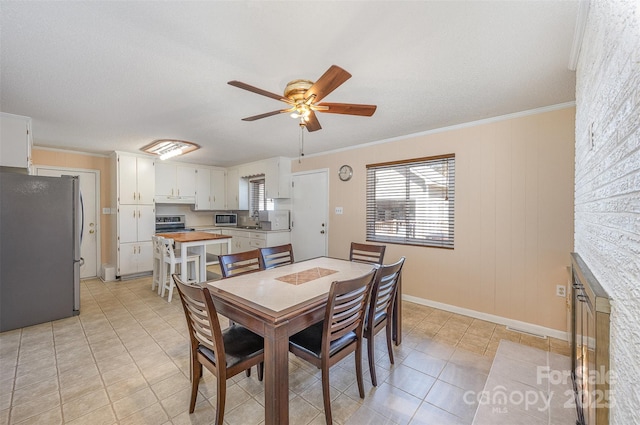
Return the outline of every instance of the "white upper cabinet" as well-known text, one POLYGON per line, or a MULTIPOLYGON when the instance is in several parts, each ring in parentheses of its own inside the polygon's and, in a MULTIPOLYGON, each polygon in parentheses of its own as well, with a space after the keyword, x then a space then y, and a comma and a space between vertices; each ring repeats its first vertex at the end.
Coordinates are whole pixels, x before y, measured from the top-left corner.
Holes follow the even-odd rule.
POLYGON ((290 198, 291 178, 291 160, 288 158, 280 157, 276 157, 265 160, 265 195, 267 199, 282 198, 290 198))
POLYGON ((225 171, 222 169, 211 169, 211 209, 216 210, 221 210, 225 208, 226 198, 226 182, 225 171))
POLYGON ((155 182, 155 173, 154 160, 150 158, 116 153, 117 167, 117 184, 118 198, 117 202, 120 204, 141 204, 150 205, 154 204, 155 182))
POLYGON ((4 113, 0 113, 0 166, 23 168, 30 168, 31 164, 31 148, 32 144, 31 123, 31 118, 22 116, 4 113))
POLYGON ((231 168, 226 170, 226 210, 248 210, 248 180, 240 177, 240 172, 238 168, 231 168))
POLYGON ((187 166, 164 162, 158 162, 156 165, 155 182, 156 188, 156 202, 161 203, 183 203, 194 204, 196 193, 196 181, 197 177, 196 168, 192 166, 187 166))
POLYGON ((196 168, 196 189, 195 210, 211 210, 211 173, 210 169, 206 168, 196 168))
POLYGON ((194 210, 221 210, 225 209, 225 200, 226 186, 225 173, 224 169, 208 168, 200 167, 196 169, 197 176, 196 187, 196 198, 194 210))

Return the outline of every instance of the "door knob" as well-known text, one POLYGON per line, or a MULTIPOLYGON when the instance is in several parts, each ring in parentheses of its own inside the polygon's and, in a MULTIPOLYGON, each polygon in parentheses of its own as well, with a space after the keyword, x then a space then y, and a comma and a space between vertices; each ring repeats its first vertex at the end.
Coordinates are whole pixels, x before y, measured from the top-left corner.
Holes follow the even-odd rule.
POLYGON ((95 233, 95 232, 93 229, 88 232, 91 234, 95 233))

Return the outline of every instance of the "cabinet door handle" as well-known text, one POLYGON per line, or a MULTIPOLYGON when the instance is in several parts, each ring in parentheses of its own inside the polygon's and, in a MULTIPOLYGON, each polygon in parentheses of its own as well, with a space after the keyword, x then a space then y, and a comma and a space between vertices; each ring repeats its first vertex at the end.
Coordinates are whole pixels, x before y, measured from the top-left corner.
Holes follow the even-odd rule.
POLYGON ((141 214, 140 210, 138 210, 138 218, 140 218, 141 214))
POLYGON ((134 209, 133 214, 133 218, 137 217, 136 216, 136 212, 134 209))
POLYGON ((136 200, 136 192, 133 192, 133 200, 136 200))

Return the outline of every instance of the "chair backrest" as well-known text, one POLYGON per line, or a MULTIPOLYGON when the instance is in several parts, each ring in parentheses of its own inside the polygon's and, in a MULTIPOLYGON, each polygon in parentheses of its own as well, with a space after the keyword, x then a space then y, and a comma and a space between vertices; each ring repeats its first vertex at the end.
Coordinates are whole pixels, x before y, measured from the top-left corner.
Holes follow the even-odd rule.
POLYGON ((287 244, 278 246, 262 248, 260 250, 262 264, 264 269, 268 269, 294 263, 294 258, 293 249, 291 244, 287 244))
POLYGON ((158 236, 153 235, 151 236, 152 240, 152 243, 154 255, 154 258, 158 258, 161 259, 163 254, 163 238, 158 236))
POLYGON ((354 261, 370 263, 375 264, 383 264, 384 255, 386 246, 382 245, 374 245, 358 243, 352 242, 350 250, 350 261, 354 261))
MULTIPOLYGON (((198 345, 203 345, 214 352, 217 359, 226 359, 221 329, 216 310, 208 288, 204 286, 189 285, 184 283, 180 278, 178 274, 173 274, 172 277, 179 294, 183 307, 189 330, 192 352, 198 349, 198 345)), ((226 361, 220 360, 217 364, 224 366, 226 361)))
POLYGON ((375 279, 377 267, 366 274, 357 278, 341 281, 334 281, 331 286, 324 319, 323 338, 321 350, 323 358, 329 358, 330 343, 343 337, 354 330, 358 339, 362 339, 362 334, 364 322, 364 315, 371 291, 371 287, 375 279))
POLYGON ((218 256, 222 277, 222 278, 226 278, 248 273, 264 270, 260 256, 259 249, 232 254, 220 255, 218 256))
POLYGON ((173 239, 167 238, 159 237, 159 243, 161 247, 162 253, 162 257, 166 260, 170 261, 171 263, 175 264, 176 260, 174 248, 173 247, 174 243, 173 239))
POLYGON ((406 257, 402 257, 399 261, 392 264, 380 266, 374 283, 372 288, 367 317, 367 326, 375 326, 378 318, 386 317, 390 317, 394 304, 402 269, 406 257))

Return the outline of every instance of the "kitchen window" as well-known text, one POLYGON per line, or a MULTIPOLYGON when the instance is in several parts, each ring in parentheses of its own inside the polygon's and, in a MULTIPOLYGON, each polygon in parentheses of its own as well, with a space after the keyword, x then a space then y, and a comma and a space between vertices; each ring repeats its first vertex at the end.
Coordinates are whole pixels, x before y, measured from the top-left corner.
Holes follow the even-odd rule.
POLYGON ((436 247, 454 249, 455 163, 455 153, 439 156, 367 165, 366 237, 367 241, 436 247))
POLYGON ((267 199, 265 196, 265 177, 260 178, 254 178, 249 181, 249 207, 251 216, 257 219, 259 211, 270 210, 274 210, 274 203, 273 199, 267 199))

